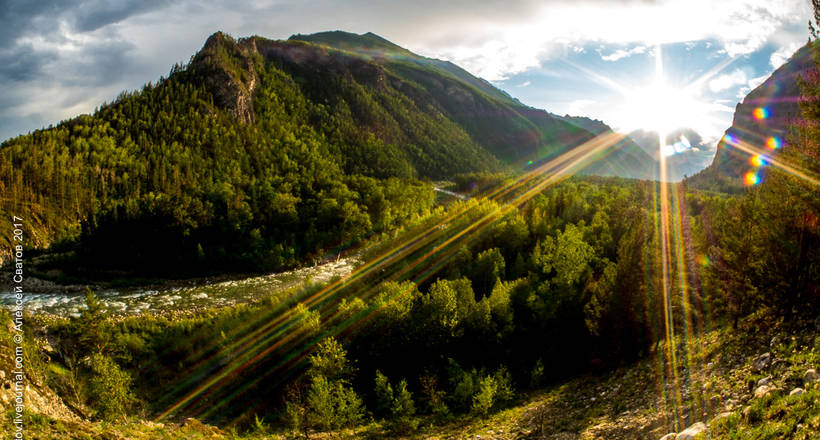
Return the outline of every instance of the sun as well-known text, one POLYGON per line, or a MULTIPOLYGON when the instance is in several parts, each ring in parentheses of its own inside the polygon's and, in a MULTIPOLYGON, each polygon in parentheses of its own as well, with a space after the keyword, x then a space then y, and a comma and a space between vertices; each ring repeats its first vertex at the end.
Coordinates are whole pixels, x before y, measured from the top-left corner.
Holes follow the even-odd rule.
POLYGON ((664 133, 680 128, 698 128, 703 125, 703 115, 708 114, 708 105, 698 100, 690 90, 684 87, 678 87, 672 86, 662 79, 656 79, 652 84, 629 91, 625 94, 621 112, 622 116, 621 125, 625 128, 631 130, 641 129, 664 133))

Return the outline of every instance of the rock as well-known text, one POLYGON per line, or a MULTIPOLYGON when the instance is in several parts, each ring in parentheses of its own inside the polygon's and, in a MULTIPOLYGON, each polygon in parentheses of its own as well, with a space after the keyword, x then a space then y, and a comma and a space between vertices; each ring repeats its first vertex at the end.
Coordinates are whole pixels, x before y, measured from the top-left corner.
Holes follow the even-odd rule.
POLYGON ((696 436, 702 433, 707 432, 707 426, 702 422, 698 422, 686 428, 683 432, 677 433, 676 440, 695 440, 696 436))
POLYGON ((677 433, 669 433, 658 439, 661 440, 676 440, 677 433))
POLYGON ((775 389, 775 388, 769 385, 764 385, 757 387, 754 391, 754 397, 756 398, 760 398, 772 393, 775 389))
POLYGON ((5 371, 1 370, 0 371, 0 380, 2 380, 6 378, 6 374, 5 371))
POLYGON ((771 339, 770 343, 770 347, 773 348, 781 344, 782 341, 780 337, 779 336, 775 336, 771 339))
POLYGON ((782 359, 776 359, 772 364, 772 368, 776 370, 778 370, 784 368, 788 366, 788 362, 782 359))
POLYGON ((730 417, 730 416, 734 413, 730 411, 726 411, 719 414, 715 417, 715 420, 718 420, 730 417))
POLYGON ((818 374, 815 369, 808 369, 804 374, 804 378, 803 376, 804 383, 808 384, 820 381, 820 377, 818 377, 818 374))
POLYGON ((761 379, 757 382, 757 386, 760 387, 766 385, 770 385, 772 377, 771 376, 767 376, 767 377, 761 379))
POLYGON ((801 395, 805 393, 805 390, 801 388, 794 388, 789 394, 789 396, 797 396, 801 395))
POLYGON ((771 353, 767 352, 755 358, 752 362, 752 367, 754 372, 760 372, 764 370, 770 366, 772 361, 771 353))

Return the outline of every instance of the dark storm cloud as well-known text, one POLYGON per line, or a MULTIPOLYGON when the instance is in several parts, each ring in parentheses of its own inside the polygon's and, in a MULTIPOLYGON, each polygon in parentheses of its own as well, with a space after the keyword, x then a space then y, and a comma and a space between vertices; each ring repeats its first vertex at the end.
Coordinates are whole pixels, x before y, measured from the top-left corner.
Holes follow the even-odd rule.
MULTIPOLYGON (((14 81, 34 80, 46 65, 57 60, 61 55, 56 47, 50 47, 46 44, 35 47, 30 40, 37 39, 53 45, 67 42, 66 33, 75 34, 92 32, 135 15, 156 9, 168 3, 159 0, 145 1, 78 0, 72 1, 46 0, 42 1, 4 0, 0 6, 0 79, 14 81)), ((71 52, 71 56, 77 58, 72 62, 78 66, 96 61, 105 61, 104 55, 117 55, 133 46, 125 42, 116 42, 116 36, 112 36, 113 42, 83 44, 78 51, 71 52)), ((115 64, 108 63, 109 67, 103 66, 102 69, 112 74, 115 64)))
POLYGON ((49 51, 36 52, 30 43, 22 43, 9 48, 0 49, 0 80, 4 83, 8 81, 23 81, 32 80, 45 64, 56 59, 56 53, 49 51))
POLYGON ((117 83, 130 67, 129 53, 136 47, 128 41, 118 40, 103 40, 85 45, 77 56, 70 57, 61 63, 60 70, 62 75, 61 82, 67 85, 87 85, 91 82, 98 87, 117 83))
POLYGON ((131 16, 153 10, 169 4, 170 2, 161 0, 131 1, 91 0, 79 2, 81 3, 72 17, 73 22, 76 30, 82 32, 93 31, 110 24, 121 21, 131 16))

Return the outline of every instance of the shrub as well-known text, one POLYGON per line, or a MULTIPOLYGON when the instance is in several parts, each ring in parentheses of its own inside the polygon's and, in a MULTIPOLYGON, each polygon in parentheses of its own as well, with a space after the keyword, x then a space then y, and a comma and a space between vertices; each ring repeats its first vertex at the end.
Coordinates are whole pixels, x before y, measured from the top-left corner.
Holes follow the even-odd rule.
POLYGON ((121 369, 111 358, 98 353, 89 358, 89 366, 91 373, 89 384, 89 396, 91 400, 91 405, 101 419, 110 420, 122 417, 135 400, 130 389, 132 380, 130 375, 121 369))

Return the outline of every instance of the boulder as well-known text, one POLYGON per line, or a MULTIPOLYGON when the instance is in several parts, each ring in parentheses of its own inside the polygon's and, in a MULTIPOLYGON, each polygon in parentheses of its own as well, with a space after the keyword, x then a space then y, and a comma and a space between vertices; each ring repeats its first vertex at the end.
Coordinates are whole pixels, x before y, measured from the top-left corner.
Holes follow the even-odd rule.
POLYGON ((760 398, 765 396, 771 393, 775 390, 775 388, 769 385, 763 385, 756 388, 753 393, 755 398, 760 398))
POLYGON ((771 383, 772 378, 771 376, 767 376, 767 377, 761 379, 757 382, 757 386, 760 387, 766 385, 770 385, 771 383))
POLYGON ((722 419, 727 418, 733 415, 734 413, 731 411, 723 411, 714 418, 719 420, 722 419))
POLYGON ((702 422, 698 422, 686 428, 683 432, 677 433, 676 440, 694 440, 698 435, 702 433, 707 432, 707 426, 702 422))
POLYGON ((754 372, 760 372, 766 369, 772 364, 772 358, 771 353, 767 352, 763 354, 756 357, 752 362, 752 367, 754 372))
POLYGON ((801 388, 794 388, 789 394, 789 396, 797 396, 801 395, 805 393, 805 390, 801 388))
POLYGON ((804 374, 804 378, 803 376, 804 383, 808 384, 816 382, 820 379, 815 369, 808 369, 804 374))
POLYGON ((659 440, 676 440, 677 433, 668 433, 660 438, 659 440))

